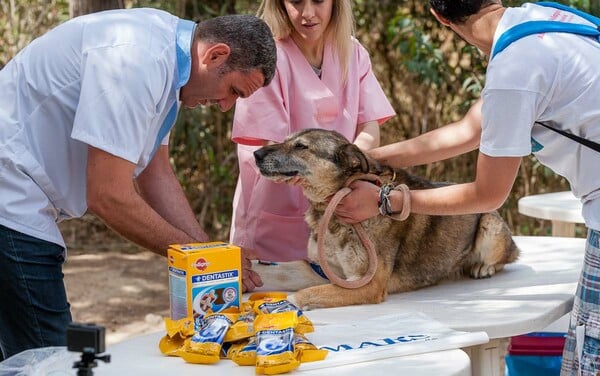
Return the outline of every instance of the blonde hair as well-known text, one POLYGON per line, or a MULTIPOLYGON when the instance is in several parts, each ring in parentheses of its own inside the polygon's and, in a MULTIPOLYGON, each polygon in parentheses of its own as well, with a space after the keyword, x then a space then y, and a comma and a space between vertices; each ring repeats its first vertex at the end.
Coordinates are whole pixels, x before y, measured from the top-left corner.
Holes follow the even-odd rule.
MULTIPOLYGON (((354 33, 354 22, 351 4, 351 0, 333 0, 331 20, 324 34, 326 40, 330 40, 333 42, 339 61, 342 79, 345 82, 347 78, 353 45, 352 40, 354 33)), ((274 38, 279 40, 289 37, 293 29, 293 27, 289 18, 282 0, 262 0, 258 10, 257 15, 265 21, 272 31, 274 38)))

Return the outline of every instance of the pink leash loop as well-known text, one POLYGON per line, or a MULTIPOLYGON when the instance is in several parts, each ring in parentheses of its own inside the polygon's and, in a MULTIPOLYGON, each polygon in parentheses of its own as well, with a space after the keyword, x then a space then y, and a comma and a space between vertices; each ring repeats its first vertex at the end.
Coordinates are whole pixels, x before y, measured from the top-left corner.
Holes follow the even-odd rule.
POLYGON ((347 187, 354 181, 359 179, 372 181, 381 182, 379 177, 371 174, 350 177, 345 185, 347 185, 336 193, 329 203, 319 224, 317 236, 318 260, 320 265, 328 279, 334 284, 344 288, 353 289, 361 287, 369 283, 374 276, 377 268, 377 255, 373 244, 363 227, 362 224, 352 224, 368 254, 369 267, 366 273, 358 280, 350 281, 341 278, 332 271, 325 257, 324 246, 324 239, 328 225, 335 209, 343 197, 350 193, 351 189, 347 187))

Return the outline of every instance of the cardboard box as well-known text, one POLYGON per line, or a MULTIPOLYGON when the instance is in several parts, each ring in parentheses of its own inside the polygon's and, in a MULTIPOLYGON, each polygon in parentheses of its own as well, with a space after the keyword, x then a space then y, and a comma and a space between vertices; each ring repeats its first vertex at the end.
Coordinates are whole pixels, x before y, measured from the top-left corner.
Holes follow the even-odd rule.
POLYGON ((209 242, 171 245, 167 252, 169 276, 170 302, 171 319, 176 320, 188 317, 193 318, 196 324, 210 310, 218 312, 231 307, 239 309, 241 302, 242 289, 241 260, 241 249, 236 246, 221 242, 209 242))

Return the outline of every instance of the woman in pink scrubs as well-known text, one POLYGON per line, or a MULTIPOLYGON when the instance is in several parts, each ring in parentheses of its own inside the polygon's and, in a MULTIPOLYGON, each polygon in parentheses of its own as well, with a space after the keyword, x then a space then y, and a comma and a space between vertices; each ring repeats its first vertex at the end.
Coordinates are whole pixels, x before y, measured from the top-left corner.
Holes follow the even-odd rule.
POLYGON ((238 144, 238 155, 240 172, 233 203, 233 216, 230 242, 255 253, 258 259, 268 261, 285 261, 307 259, 308 227, 304 221, 304 214, 309 205, 298 186, 275 183, 262 177, 255 164, 253 153, 257 148, 270 142, 280 142, 291 133, 308 128, 320 128, 338 131, 362 149, 367 150, 380 145, 379 125, 396 115, 372 71, 369 55, 362 45, 353 37, 353 20, 350 0, 263 0, 258 13, 270 27, 276 39, 278 51, 276 74, 270 85, 260 89, 248 98, 237 100, 231 139, 238 144))

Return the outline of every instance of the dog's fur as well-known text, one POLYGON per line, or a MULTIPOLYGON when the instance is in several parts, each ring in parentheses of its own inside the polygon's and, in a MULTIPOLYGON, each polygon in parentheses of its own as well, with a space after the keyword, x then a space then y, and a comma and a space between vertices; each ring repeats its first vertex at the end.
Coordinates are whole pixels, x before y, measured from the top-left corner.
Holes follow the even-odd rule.
MULTIPOLYGON (((378 265, 375 275, 369 283, 360 288, 348 289, 331 284, 315 274, 306 262, 278 263, 270 266, 259 264, 253 266, 265 283, 274 285, 280 289, 300 290, 289 296, 290 300, 302 309, 384 302, 387 294, 414 290, 435 284, 445 279, 467 274, 474 278, 490 277, 518 258, 519 250, 514 243, 509 229, 497 212, 480 214, 451 216, 433 216, 412 214, 403 222, 379 215, 362 222, 376 249, 378 265)), ((311 205, 306 214, 306 220, 311 230, 307 253, 312 260, 317 260, 317 229, 330 197, 343 187, 348 178, 356 174, 372 173, 380 176, 384 183, 405 184, 411 189, 427 189, 440 185, 412 175, 401 169, 395 171, 372 160, 337 132, 315 129, 309 129, 293 134, 282 143, 265 146, 254 152, 255 159, 262 175, 275 180, 300 177, 304 180, 300 185, 311 205)), ((333 216, 329 224, 324 244, 328 263, 337 275, 348 280, 358 280, 368 270, 368 256, 352 226, 339 221, 333 216)))

